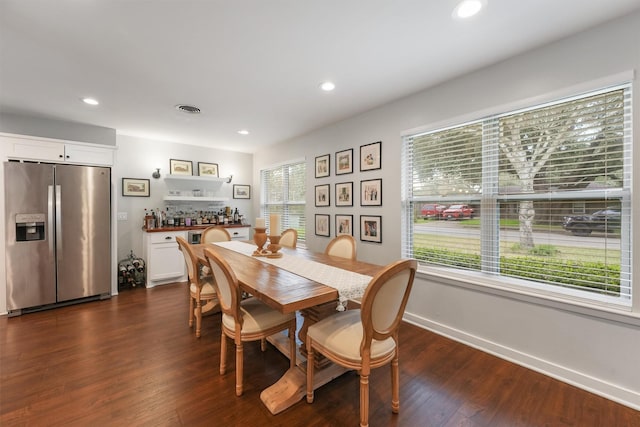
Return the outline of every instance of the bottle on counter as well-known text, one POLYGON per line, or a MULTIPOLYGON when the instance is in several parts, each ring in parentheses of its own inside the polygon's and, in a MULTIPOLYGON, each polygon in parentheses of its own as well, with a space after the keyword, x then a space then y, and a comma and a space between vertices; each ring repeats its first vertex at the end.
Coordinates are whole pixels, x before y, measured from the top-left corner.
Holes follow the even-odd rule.
POLYGON ((236 206, 234 213, 233 214, 233 223, 236 224, 237 224, 239 220, 239 216, 238 209, 236 206))

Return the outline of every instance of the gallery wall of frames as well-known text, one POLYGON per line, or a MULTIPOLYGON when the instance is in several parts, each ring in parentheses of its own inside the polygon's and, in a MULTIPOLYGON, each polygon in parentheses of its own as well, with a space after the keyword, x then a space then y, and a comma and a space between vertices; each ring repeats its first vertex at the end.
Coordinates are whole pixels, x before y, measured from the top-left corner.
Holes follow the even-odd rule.
POLYGON ((323 208, 336 207, 333 222, 330 213, 319 213, 315 214, 315 232, 317 236, 328 237, 346 234, 358 237, 362 242, 382 243, 382 216, 377 213, 382 205, 381 150, 382 141, 361 145, 357 154, 359 158, 354 158, 354 149, 350 148, 330 154, 326 154, 315 157, 315 206, 322 212, 323 208), (359 222, 354 224, 354 200, 358 200, 359 205, 366 213, 359 216, 359 222), (340 179, 335 184, 327 183, 325 179, 331 177, 332 171, 336 178, 344 178, 344 181, 340 179), (359 176, 355 175, 354 170, 358 171, 359 176))

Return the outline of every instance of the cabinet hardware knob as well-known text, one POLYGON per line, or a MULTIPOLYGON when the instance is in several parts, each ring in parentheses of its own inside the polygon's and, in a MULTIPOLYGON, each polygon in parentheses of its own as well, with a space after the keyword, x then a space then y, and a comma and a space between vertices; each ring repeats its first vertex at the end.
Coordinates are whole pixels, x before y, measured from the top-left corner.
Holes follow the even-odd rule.
POLYGON ((170 240, 173 238, 171 236, 167 236, 166 238, 165 236, 165 240, 170 240))

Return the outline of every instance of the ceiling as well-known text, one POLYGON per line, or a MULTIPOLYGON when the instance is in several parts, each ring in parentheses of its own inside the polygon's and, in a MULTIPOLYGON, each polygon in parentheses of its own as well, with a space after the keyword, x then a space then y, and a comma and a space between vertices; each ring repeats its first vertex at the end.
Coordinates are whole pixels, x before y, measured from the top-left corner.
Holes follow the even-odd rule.
POLYGON ((455 77, 639 9, 640 0, 489 0, 480 14, 467 21, 451 19, 456 0, 31 0, 0 0, 0 111, 114 128, 120 134, 254 153, 268 145, 299 136, 455 77), (189 104, 201 108, 201 115, 188 114, 177 110, 175 104, 189 104), (321 92, 318 84, 329 79, 337 85, 333 92, 321 92), (88 106, 79 99, 89 96, 100 100, 99 106, 88 106), (240 129, 250 130, 249 136, 236 133, 240 129))

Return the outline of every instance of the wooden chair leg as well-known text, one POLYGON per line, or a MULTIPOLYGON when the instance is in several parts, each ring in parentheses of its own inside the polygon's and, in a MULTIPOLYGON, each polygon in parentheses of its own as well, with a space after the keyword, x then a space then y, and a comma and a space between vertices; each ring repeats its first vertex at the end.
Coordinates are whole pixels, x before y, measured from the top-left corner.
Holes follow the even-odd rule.
POLYGON ((236 395, 240 397, 243 393, 243 344, 244 343, 240 342, 236 344, 236 395))
POLYGON ((201 332, 202 312, 202 307, 201 302, 199 299, 196 303, 195 313, 196 321, 196 337, 200 338, 201 332))
POLYGON ((306 368, 307 372, 307 395, 306 399, 308 403, 313 403, 314 397, 313 381, 314 373, 314 354, 311 340, 309 337, 306 344, 307 356, 306 368))
POLYGON ((261 347, 261 351, 264 352, 267 350, 267 343, 266 338, 262 338, 260 343, 261 347))
POLYGON ((360 427, 368 427, 369 405, 369 375, 362 375, 361 373, 360 380, 360 427))
POLYGON ((189 301, 189 317, 188 321, 189 327, 192 327, 193 326, 194 308, 194 298, 190 296, 189 301))
POLYGON ((221 333, 221 337, 220 358, 220 375, 224 375, 226 371, 226 359, 227 349, 226 351, 227 338, 225 333, 224 330, 221 333))
POLYGON ((392 413, 399 413, 399 368, 398 357, 397 352, 391 363, 392 387, 392 413))

